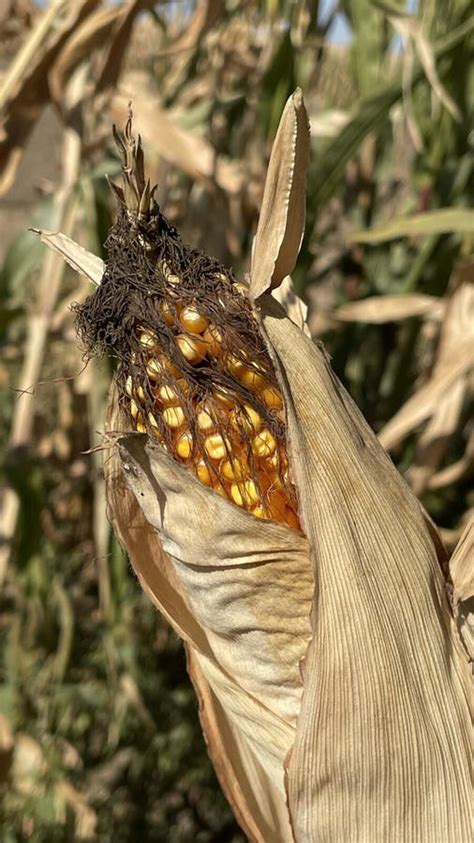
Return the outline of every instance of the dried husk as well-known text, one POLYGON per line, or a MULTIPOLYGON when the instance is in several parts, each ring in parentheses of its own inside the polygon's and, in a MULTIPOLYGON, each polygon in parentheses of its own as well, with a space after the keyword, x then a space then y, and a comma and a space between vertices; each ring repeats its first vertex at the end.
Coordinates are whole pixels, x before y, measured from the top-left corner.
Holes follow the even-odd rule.
POLYGON ((317 589, 312 615, 313 638, 304 664, 304 692, 296 739, 288 769, 289 807, 297 841, 371 840, 449 841, 469 839, 469 719, 467 673, 445 593, 445 579, 424 511, 331 371, 325 355, 269 299, 261 305, 263 324, 280 370, 288 410, 289 450, 298 492, 302 522, 311 550, 317 589))

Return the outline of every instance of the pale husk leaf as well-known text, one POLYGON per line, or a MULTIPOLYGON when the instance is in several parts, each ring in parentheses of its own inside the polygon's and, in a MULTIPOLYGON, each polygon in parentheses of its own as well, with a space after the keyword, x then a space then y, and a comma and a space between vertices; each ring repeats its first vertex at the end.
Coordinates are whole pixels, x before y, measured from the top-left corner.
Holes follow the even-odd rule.
POLYGON ((322 351, 285 317, 269 296, 262 305, 262 318, 271 351, 279 368, 286 397, 291 460, 299 494, 301 519, 310 544, 318 586, 312 614, 313 636, 304 665, 304 691, 296 738, 288 769, 289 807, 297 842, 348 840, 355 842, 408 840, 412 843, 445 843, 469 839, 469 719, 466 667, 445 595, 445 583, 430 530, 420 505, 386 455, 349 396, 335 378, 322 351))
MULTIPOLYGON (((273 843, 292 840, 284 786, 284 761, 293 743, 302 690, 299 664, 305 654, 310 634, 309 615, 314 585, 306 540, 299 533, 274 523, 262 521, 242 512, 205 487, 144 435, 130 434, 119 438, 120 464, 115 446, 105 460, 108 498, 112 523, 147 593, 187 643, 199 695, 213 707, 201 713, 212 756, 225 789, 251 840, 273 843), (125 475, 134 495, 125 486, 125 475)), ((125 423, 113 397, 108 427, 111 435, 118 436, 125 423)))
POLYGON ((310 140, 308 118, 301 91, 297 89, 287 102, 283 112, 273 146, 267 174, 259 221, 254 243, 251 274, 252 279, 250 294, 254 300, 271 288, 277 287, 292 271, 296 262, 304 231, 306 176, 308 165, 310 140))
POLYGON ((74 270, 86 277, 96 285, 100 284, 104 273, 105 265, 101 258, 97 256, 80 245, 75 241, 63 233, 38 229, 31 229, 33 233, 37 234, 43 243, 51 249, 61 255, 74 270))

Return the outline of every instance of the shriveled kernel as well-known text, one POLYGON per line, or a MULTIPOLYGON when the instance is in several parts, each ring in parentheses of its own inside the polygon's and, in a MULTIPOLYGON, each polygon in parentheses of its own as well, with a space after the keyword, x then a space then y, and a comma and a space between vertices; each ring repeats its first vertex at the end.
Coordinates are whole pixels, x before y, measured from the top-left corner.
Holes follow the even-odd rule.
POLYGON ((227 499, 228 495, 227 491, 225 487, 219 484, 213 484, 212 487, 213 491, 214 491, 221 496, 227 499))
POLYGON ((211 485, 212 480, 211 475, 205 461, 201 459, 196 463, 195 468, 198 479, 205 485, 211 485))
POLYGON ((236 458, 231 461, 228 459, 223 461, 219 469, 221 476, 229 481, 241 481, 248 475, 248 466, 243 460, 236 458))
POLYGON ((148 413, 147 417, 149 424, 153 427, 159 430, 159 426, 157 421, 155 417, 152 413, 148 413))
POLYGON ((156 335, 148 331, 145 330, 140 333, 139 337, 139 341, 142 347, 148 350, 153 350, 157 348, 158 344, 156 335))
POLYGON ((146 363, 146 372, 149 378, 154 381, 157 381, 161 379, 163 374, 163 368, 161 363, 158 359, 152 358, 146 363))
POLYGON ((262 421, 261 417, 255 409, 249 405, 243 405, 243 408, 238 410, 234 410, 230 415, 231 424, 238 429, 243 429, 249 433, 256 432, 261 427, 262 421))
POLYGON ((283 405, 282 397, 280 392, 275 387, 267 386, 261 391, 260 396, 263 401, 268 407, 278 409, 282 409, 283 405))
POLYGON ((184 423, 185 419, 184 411, 181 406, 173 406, 167 408, 163 411, 162 416, 164 423, 168 426, 172 428, 178 428, 184 423))
POLYGON ((177 344, 182 354, 188 362, 194 365, 202 361, 206 354, 207 348, 206 343, 199 337, 189 337, 181 334, 176 337, 177 344))
POLYGON ((126 380, 125 386, 125 390, 130 398, 133 394, 133 381, 131 376, 128 376, 126 380))
POLYGON ((265 458, 273 454, 276 448, 276 440, 272 433, 266 428, 257 433, 252 442, 252 449, 257 456, 261 458, 265 458))
POLYGON ((175 315, 167 301, 162 301, 160 304, 160 309, 162 313, 165 323, 171 326, 175 324, 175 315))
POLYGON ((137 420, 135 424, 135 428, 137 432, 142 433, 146 433, 146 427, 143 421, 141 420, 137 420))
POLYGON ((215 428, 215 423, 212 418, 210 414, 205 410, 201 410, 197 415, 197 423, 200 430, 205 431, 209 431, 215 428))
POLYGON ((264 388, 266 383, 264 375, 257 370, 245 366, 238 374, 239 380, 250 389, 253 390, 259 391, 264 388))
POLYGON ((204 445, 206 451, 211 459, 222 459, 230 449, 230 443, 226 438, 217 433, 209 435, 205 440, 204 445))
POLYGON ((177 438, 175 448, 176 452, 181 459, 187 460, 191 456, 193 448, 193 440, 192 435, 190 431, 185 431, 177 438))
POLYGON ((192 333, 200 334, 204 332, 208 326, 209 320, 193 306, 189 305, 184 307, 181 311, 179 318, 180 324, 188 331, 192 333))
POLYGON ((158 391, 158 396, 162 402, 166 405, 174 405, 179 403, 179 398, 174 388, 168 385, 162 385, 158 391))
POLYGON ((139 413, 139 408, 137 404, 134 399, 130 399, 130 411, 132 418, 137 418, 137 417, 139 413))

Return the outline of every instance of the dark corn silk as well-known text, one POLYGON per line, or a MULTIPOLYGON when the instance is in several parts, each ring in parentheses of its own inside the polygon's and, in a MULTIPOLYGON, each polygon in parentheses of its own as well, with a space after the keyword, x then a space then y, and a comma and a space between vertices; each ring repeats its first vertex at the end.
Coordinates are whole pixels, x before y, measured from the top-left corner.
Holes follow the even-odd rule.
POLYGON ((122 157, 122 186, 111 185, 119 202, 119 214, 107 240, 108 259, 102 284, 83 304, 75 306, 77 327, 89 353, 111 351, 118 360, 117 380, 120 404, 135 430, 153 436, 173 457, 194 473, 203 484, 257 517, 274 520, 299 530, 296 497, 287 458, 284 408, 275 373, 243 285, 236 282, 230 270, 198 250, 187 247, 154 202, 149 182, 145 180, 141 141, 133 139, 130 116, 123 135, 113 132, 122 157))

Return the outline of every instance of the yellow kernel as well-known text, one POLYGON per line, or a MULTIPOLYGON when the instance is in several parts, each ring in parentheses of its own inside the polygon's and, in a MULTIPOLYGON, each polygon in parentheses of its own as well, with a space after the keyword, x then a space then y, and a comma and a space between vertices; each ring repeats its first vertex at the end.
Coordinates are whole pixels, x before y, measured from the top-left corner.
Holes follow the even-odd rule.
POLYGON ((141 385, 136 388, 136 394, 138 398, 142 401, 146 400, 145 399, 145 393, 141 385))
POLYGON ((241 409, 233 411, 230 416, 231 424, 238 429, 243 429, 249 433, 256 432, 260 427, 262 423, 261 417, 257 411, 246 403, 241 409))
POLYGON ((193 441, 192 434, 188 431, 184 431, 178 438, 176 442, 176 452, 178 456, 182 459, 187 460, 191 456, 193 447, 193 441))
POLYGON ((205 357, 207 349, 206 343, 199 337, 189 337, 181 334, 176 337, 177 344, 181 352, 187 361, 193 365, 198 363, 205 357))
POLYGON ((159 430, 159 426, 157 421, 155 417, 152 413, 148 413, 148 416, 147 416, 149 424, 153 427, 159 430))
POLYGON ((212 479, 211 481, 211 476, 208 468, 204 460, 200 459, 196 464, 195 468, 198 479, 205 485, 211 485, 212 479))
POLYGON ((280 409, 283 407, 283 403, 281 393, 274 387, 267 385, 261 392, 261 397, 263 401, 268 407, 273 408, 280 409))
POLYGON ((174 405, 179 403, 179 399, 175 389, 168 385, 162 385, 158 391, 158 395, 161 401, 166 405, 174 405))
POLYGON ((139 341, 142 346, 148 350, 153 350, 157 348, 158 344, 156 335, 155 335, 149 331, 144 330, 140 334, 139 341))
POLYGON ((266 519, 268 517, 267 516, 266 512, 262 506, 255 506, 251 511, 252 515, 262 519, 266 519))
POLYGON ((205 431, 209 431, 215 428, 215 423, 212 418, 210 414, 205 410, 201 410, 197 415, 197 422, 199 429, 205 431))
POLYGON ((174 377, 178 378, 182 377, 182 373, 180 369, 167 357, 163 356, 160 361, 163 369, 174 377))
POLYGON ((254 452, 258 457, 263 458, 267 457, 273 454, 276 448, 276 440, 270 431, 265 428, 255 436, 252 442, 252 448, 254 452))
POLYGON ((239 373, 238 377, 241 382, 250 389, 259 391, 265 387, 266 382, 263 374, 255 369, 252 369, 248 367, 244 367, 239 373))
POLYGON ((134 399, 130 399, 130 412, 132 416, 132 418, 137 418, 137 417, 139 413, 139 409, 134 399))
POLYGON ((208 326, 209 322, 207 318, 202 314, 193 306, 189 305, 184 307, 181 311, 179 318, 181 324, 188 332, 200 334, 203 333, 208 326))
POLYGON ((229 372, 233 375, 237 377, 244 371, 245 365, 241 359, 232 353, 227 353, 225 360, 225 365, 229 372))
POLYGON ((184 378, 180 378, 176 381, 176 385, 180 391, 184 394, 187 394, 189 391, 189 384, 184 378))
POLYGON ((235 396, 230 392, 223 387, 218 387, 214 393, 214 399, 220 404, 227 409, 233 408, 235 405, 235 396))
POLYGON ((133 393, 133 381, 131 376, 128 376, 125 383, 125 390, 127 394, 131 397, 133 393))
POLYGON ((142 421, 138 420, 135 425, 137 432, 142 433, 146 433, 146 427, 145 425, 142 421))
POLYGON ((160 304, 160 309, 162 313, 165 323, 170 326, 174 325, 175 321, 175 316, 168 302, 164 300, 160 304))
POLYGON ((163 370, 162 364, 159 360, 155 358, 151 358, 146 365, 146 372, 149 378, 154 381, 158 381, 162 378, 163 370))
POLYGON ((222 337, 217 328, 213 325, 209 325, 203 333, 203 339, 206 343, 208 347, 207 352, 210 357, 219 357, 222 351, 221 342, 222 344, 222 337))
POLYGON ((250 506, 259 503, 260 499, 255 483, 251 480, 247 480, 242 483, 232 483, 230 491, 233 501, 240 506, 250 506))
POLYGON ((227 459, 220 466, 220 473, 227 481, 242 481, 248 473, 248 466, 243 460, 236 458, 231 461, 227 459))
POLYGON ((162 414, 162 418, 166 425, 172 428, 178 428, 184 423, 185 419, 184 411, 181 406, 173 406, 165 409, 162 414))
POLYGON ((221 484, 217 484, 212 486, 213 491, 225 498, 227 499, 228 497, 227 491, 221 484))
POLYGON ((226 438, 217 433, 215 433, 208 436, 205 440, 204 446, 209 456, 213 459, 222 459, 230 448, 230 443, 226 438))

